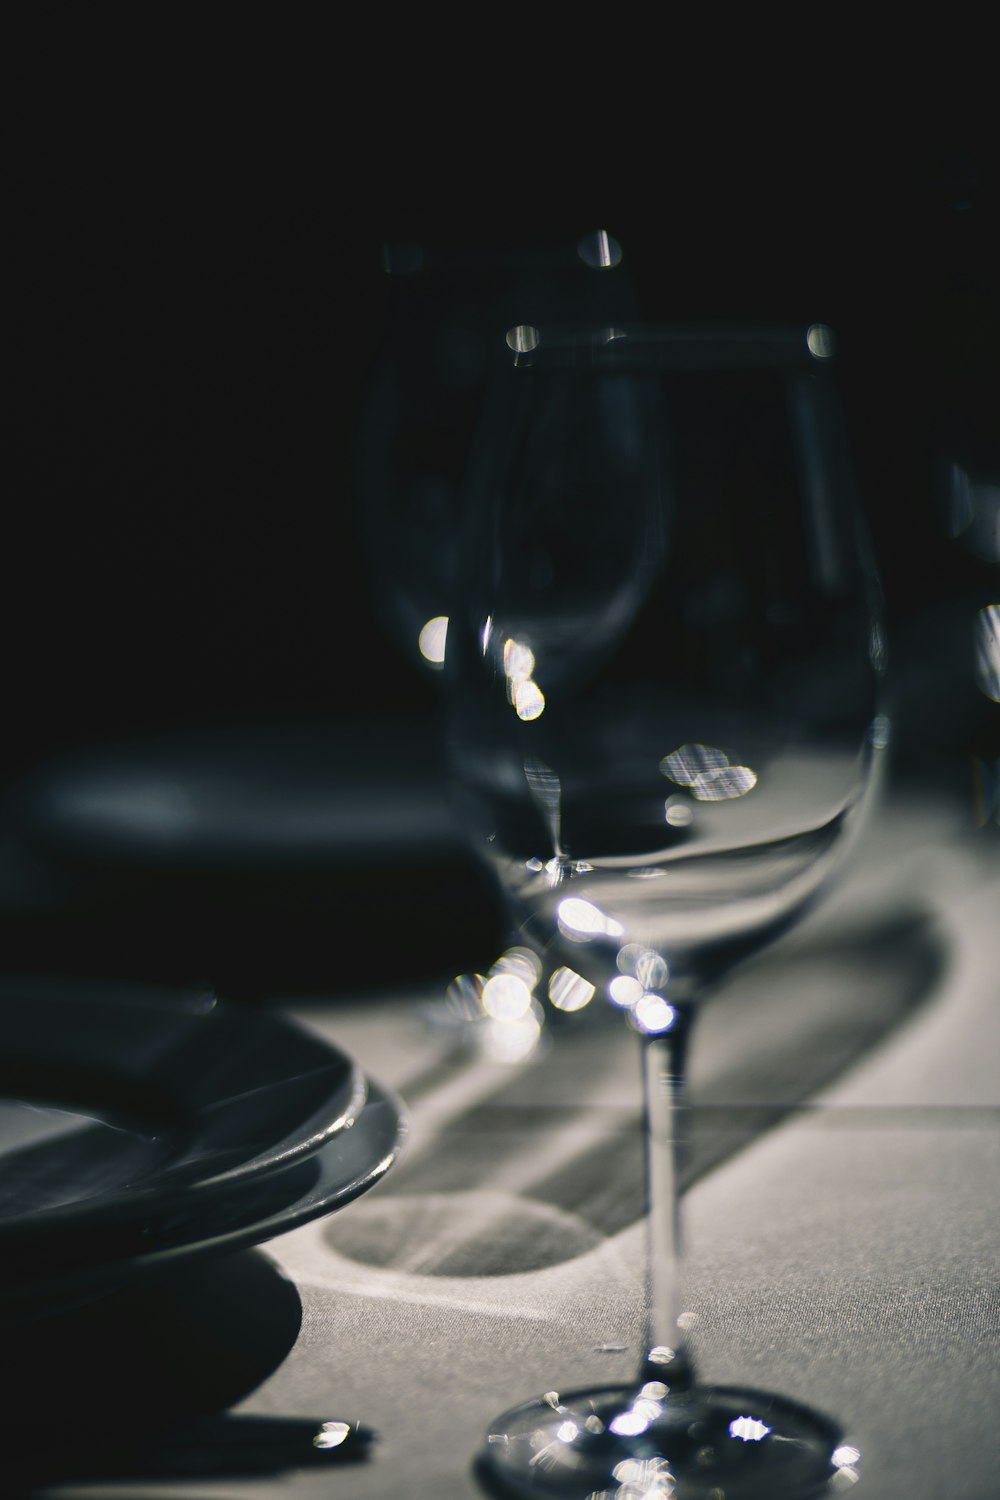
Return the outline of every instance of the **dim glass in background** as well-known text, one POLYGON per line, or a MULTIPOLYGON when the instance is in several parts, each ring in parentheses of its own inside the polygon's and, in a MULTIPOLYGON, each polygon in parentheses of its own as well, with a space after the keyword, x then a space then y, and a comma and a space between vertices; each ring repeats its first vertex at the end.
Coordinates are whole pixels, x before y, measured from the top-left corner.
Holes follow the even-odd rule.
MULTIPOLYGON (((628 318, 637 315, 626 247, 612 232, 589 230, 559 239, 531 238, 505 244, 434 239, 418 243, 398 241, 384 246, 385 314, 382 341, 359 433, 355 491, 359 519, 378 615, 400 654, 435 691, 429 705, 434 708, 445 658, 449 603, 454 592, 464 488, 473 441, 489 403, 495 340, 516 316, 541 322, 628 318)), ((492 962, 484 954, 483 973, 458 975, 444 1001, 424 1007, 425 1018, 466 1045, 512 1064, 525 1058, 538 1041, 551 979, 529 944, 521 941, 492 962)), ((555 991, 554 1008, 571 1008, 575 998, 564 987, 555 991)))
POLYGON ((454 583, 462 493, 472 441, 480 421, 492 371, 493 340, 518 316, 540 321, 575 321, 636 316, 624 247, 612 234, 600 229, 573 238, 502 245, 454 242, 396 243, 384 245, 385 307, 381 346, 359 433, 356 499, 378 611, 404 657, 420 668, 441 671, 449 603, 454 583))

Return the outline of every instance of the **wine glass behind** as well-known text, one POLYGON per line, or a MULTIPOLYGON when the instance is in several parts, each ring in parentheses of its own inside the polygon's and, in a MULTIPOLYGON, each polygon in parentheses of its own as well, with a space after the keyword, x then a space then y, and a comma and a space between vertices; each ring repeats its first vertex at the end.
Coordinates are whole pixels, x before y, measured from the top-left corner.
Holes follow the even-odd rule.
POLYGON ((454 579, 465 473, 474 434, 482 416, 492 369, 490 336, 520 309, 539 320, 634 316, 634 297, 622 245, 604 230, 549 241, 542 239, 504 245, 466 241, 395 242, 384 246, 385 310, 381 348, 359 431, 356 492, 360 529, 381 617, 404 657, 420 668, 439 672, 443 664, 448 604, 454 579))
MULTIPOLYGON (((555 237, 533 236, 503 243, 438 237, 384 245, 385 313, 381 346, 358 437, 355 495, 360 532, 378 615, 401 658, 412 665, 411 689, 423 716, 415 730, 436 738, 450 599, 454 590, 464 489, 475 432, 489 416, 492 369, 492 335, 516 315, 541 319, 624 318, 635 314, 627 248, 609 231, 599 230, 555 237)), ((432 1028, 465 1049, 516 1062, 532 1050, 540 1034, 547 983, 545 967, 521 939, 479 974, 459 975, 444 998, 424 1006, 423 1015, 432 1028), (500 1016, 485 984, 503 974, 514 987, 516 1015, 509 1016, 510 996, 502 997, 500 1016)))

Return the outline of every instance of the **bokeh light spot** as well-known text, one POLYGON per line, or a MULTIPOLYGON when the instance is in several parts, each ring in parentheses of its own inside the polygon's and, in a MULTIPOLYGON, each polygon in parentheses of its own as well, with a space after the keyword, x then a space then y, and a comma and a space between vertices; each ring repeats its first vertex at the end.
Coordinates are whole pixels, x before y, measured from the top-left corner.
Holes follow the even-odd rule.
POLYGON ((746 1442, 761 1441, 772 1429, 762 1421, 748 1416, 742 1416, 729 1423, 729 1432, 732 1437, 746 1442))
POLYGON ((548 996, 554 1007, 565 1012, 574 1012, 584 1008, 592 999, 596 991, 595 986, 573 970, 562 966, 551 975, 548 987, 548 996))
POLYGON ((664 814, 665 820, 669 826, 681 828, 690 826, 694 819, 694 810, 682 797, 676 796, 667 799, 664 806, 664 814))
POLYGON ((620 243, 604 229, 585 234, 580 239, 577 246, 578 255, 585 264, 593 269, 609 269, 620 263, 623 253, 620 243))
POLYGON ((487 1015, 499 1021, 515 1021, 527 1014, 531 1005, 531 994, 528 985, 517 974, 506 972, 494 973, 487 981, 482 991, 482 1006, 487 1015))
POLYGON ((729 765, 729 756, 718 748, 696 743, 683 745, 660 761, 659 768, 664 775, 681 785, 691 786, 700 775, 729 765))
POLYGON ((528 645, 509 638, 504 644, 503 655, 504 672, 513 683, 525 682, 531 678, 535 665, 534 654, 528 645))
POLYGON ((644 993, 644 987, 637 978, 630 975, 620 974, 610 981, 608 988, 608 996, 613 1004, 625 1008, 634 1006, 642 997, 644 993))
POLYGON ((524 721, 532 721, 541 716, 545 706, 545 698, 538 686, 531 679, 516 683, 513 694, 513 703, 518 717, 524 721))
POLYGON ((827 324, 812 324, 807 331, 806 338, 807 347, 814 358, 820 361, 832 358, 836 351, 836 337, 833 331, 827 324))
POLYGON ((430 618, 423 626, 418 637, 418 646, 420 653, 426 662, 433 667, 440 669, 444 665, 448 622, 447 615, 430 618))
POLYGON ((539 330, 535 327, 530 325, 517 325, 509 329, 506 335, 506 342, 509 348, 516 354, 528 354, 538 347, 540 340, 539 330))
POLYGON ((350 1424, 342 1421, 329 1421, 321 1424, 320 1428, 312 1440, 312 1445, 319 1449, 331 1449, 339 1446, 344 1443, 350 1434, 350 1424))
POLYGON ((699 801, 717 801, 730 800, 744 796, 756 786, 758 778, 756 773, 749 767, 730 765, 699 774, 691 784, 691 792, 699 801))
POLYGON ((676 1018, 676 1010, 663 997, 652 992, 645 992, 632 1009, 632 1022, 642 1032, 650 1035, 663 1033, 672 1027, 676 1018))
POLYGON ((570 897, 561 901, 557 910, 557 920, 561 931, 568 937, 585 940, 599 936, 621 936, 624 930, 621 924, 608 916, 592 903, 582 898, 570 897))

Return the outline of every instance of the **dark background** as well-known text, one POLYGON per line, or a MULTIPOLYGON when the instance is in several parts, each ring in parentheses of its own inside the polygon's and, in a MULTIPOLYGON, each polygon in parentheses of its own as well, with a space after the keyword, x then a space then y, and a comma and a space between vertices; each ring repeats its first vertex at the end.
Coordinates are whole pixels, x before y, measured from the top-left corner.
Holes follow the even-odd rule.
MULTIPOLYGON (((339 174, 345 142, 301 144, 291 126, 265 147, 222 129, 202 156, 193 137, 123 153, 129 120, 112 121, 113 152, 73 148, 73 120, 61 123, 56 149, 27 153, 13 215, 15 255, 3 298, 13 379, 6 407, 4 538, 0 578, 5 732, 0 747, 0 777, 5 788, 67 751, 167 730, 259 723, 335 724, 436 712, 436 695, 391 642, 376 606, 357 519, 356 434, 384 337, 387 305, 381 246, 389 238, 480 248, 574 242, 583 231, 605 226, 621 241, 641 316, 654 319, 828 322, 838 333, 845 406, 886 590, 889 624, 905 668, 940 637, 923 623, 991 588, 989 570, 947 537, 938 470, 944 455, 980 468, 997 464, 1000 325, 1000 175, 990 139, 911 134, 888 145, 837 133, 820 148, 700 150, 666 172, 633 168, 608 192, 604 182, 543 197, 543 207, 512 211, 511 179, 493 156, 478 173, 497 187, 463 206, 467 169, 442 162, 437 191, 412 194, 350 147, 351 174, 339 174)), ((150 929, 120 961, 109 929, 98 939, 92 912, 86 929, 47 947, 47 967, 96 966, 138 975, 150 929)), ((203 933, 166 966, 171 979, 218 963, 219 954, 203 933)), ((20 915, 6 930, 8 963, 29 967, 35 934, 20 915)), ((463 961, 496 930, 493 913, 467 930, 463 961)), ((275 934, 259 979, 266 988, 282 968, 275 934)), ((919 757, 920 736, 913 724, 901 752, 919 757)), ((434 971, 441 948, 422 952, 416 967, 434 971)), ((240 944, 234 928, 222 970, 240 944)))
POLYGON ((865 498, 876 535, 891 612, 898 616, 953 584, 933 472, 934 444, 948 431, 969 450, 997 444, 998 265, 996 158, 928 143, 888 162, 848 156, 804 182, 786 181, 781 164, 717 182, 697 179, 657 205, 623 203, 605 224, 606 203, 573 203, 562 221, 531 222, 518 237, 509 221, 384 212, 340 214, 328 196, 207 189, 204 179, 119 194, 80 182, 41 205, 5 298, 12 364, 2 576, 6 776, 56 747, 138 728, 247 716, 373 711, 423 698, 379 626, 358 545, 353 470, 355 431, 384 332, 386 290, 380 251, 386 237, 480 246, 573 242, 586 228, 607 227, 621 240, 642 315, 669 320, 766 319, 830 323, 840 336, 840 370, 865 498))

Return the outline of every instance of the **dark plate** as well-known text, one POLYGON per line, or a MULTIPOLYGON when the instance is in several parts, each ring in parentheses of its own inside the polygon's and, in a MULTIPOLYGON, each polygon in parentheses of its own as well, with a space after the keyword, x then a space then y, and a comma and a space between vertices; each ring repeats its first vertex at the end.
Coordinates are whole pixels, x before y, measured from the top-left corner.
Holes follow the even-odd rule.
POLYGON ((61 1263, 72 1240, 75 1254, 87 1256, 89 1239, 103 1256, 109 1231, 148 1235, 161 1223, 192 1217, 220 1200, 309 1157, 355 1121, 365 1101, 366 1079, 347 1054, 277 1015, 223 1004, 208 996, 20 978, 0 981, 0 1268, 6 1270, 40 1255, 61 1263))
POLYGON ((9 1323, 57 1313, 111 1293, 140 1278, 168 1272, 181 1263, 258 1244, 342 1207, 375 1184, 396 1159, 406 1134, 406 1120, 398 1100, 369 1079, 366 1103, 354 1123, 311 1155, 258 1180, 248 1180, 215 1202, 201 1198, 199 1215, 182 1214, 173 1221, 163 1213, 138 1244, 114 1230, 91 1241, 92 1259, 83 1261, 70 1252, 60 1264, 34 1262, 0 1278, 0 1318, 9 1323))

